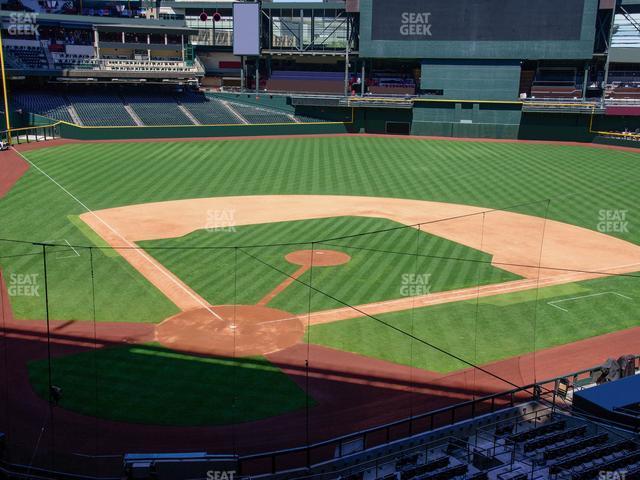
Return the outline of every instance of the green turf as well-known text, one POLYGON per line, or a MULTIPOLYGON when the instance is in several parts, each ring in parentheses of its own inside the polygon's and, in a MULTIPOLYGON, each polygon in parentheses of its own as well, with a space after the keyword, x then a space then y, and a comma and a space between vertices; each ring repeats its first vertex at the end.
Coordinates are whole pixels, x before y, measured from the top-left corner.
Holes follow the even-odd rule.
POLYGON ((79 216, 75 215, 69 215, 68 220, 77 227, 80 232, 84 235, 89 242, 89 244, 100 248, 104 255, 116 258, 120 255, 117 250, 110 248, 108 243, 97 234, 94 230, 81 220, 79 216))
MULTIPOLYGON (((188 426, 232 424, 265 418, 303 408, 314 404, 290 378, 262 357, 237 359, 207 358, 178 353, 155 345, 128 345, 108 348, 55 358, 52 364, 52 383, 62 388, 61 407, 87 415, 125 422, 188 426)), ((29 375, 36 392, 46 399, 48 380, 47 361, 39 360, 29 363, 29 375)))
POLYGON ((440 305, 407 311, 343 321, 311 327, 308 337, 309 342, 433 371, 449 372, 470 366, 438 351, 437 347, 473 364, 483 364, 537 350, 551 347, 640 325, 638 313, 638 278, 612 277, 541 289, 537 295, 535 290, 440 305), (419 340, 413 340, 391 327, 412 333, 419 340), (564 299, 572 299, 558 304, 566 311, 561 310, 548 303, 564 299))
POLYGON ((492 266, 490 255, 385 219, 360 217, 340 217, 234 227, 234 231, 198 231, 177 239, 149 241, 139 243, 152 255, 212 304, 255 304, 300 267, 284 260, 288 253, 312 248, 308 242, 314 239, 351 235, 355 232, 389 231, 351 239, 344 239, 318 245, 313 248, 338 250, 352 256, 347 264, 330 267, 319 267, 307 272, 270 302, 269 306, 296 313, 309 312, 309 284, 327 294, 313 296, 313 311, 409 296, 411 287, 425 279, 429 291, 436 292, 514 280, 520 277, 492 266), (300 242, 300 244, 258 248, 250 246, 272 243, 277 243, 300 242), (420 280, 407 277, 414 274, 429 275, 420 280), (227 246, 240 246, 238 250, 220 248, 227 246), (429 257, 416 260, 416 254, 429 257), (197 248, 179 249, 184 246, 197 248))
MULTIPOLYGON (((640 229, 634 228, 640 196, 637 186, 640 175, 640 163, 636 153, 556 145, 455 142, 408 139, 344 137, 238 141, 75 144, 27 152, 28 158, 92 209, 174 199, 232 195, 273 194, 336 194, 412 198, 501 208, 526 204, 515 210, 596 229, 600 210, 629 210, 632 229, 612 234, 640 244, 640 229)), ((37 170, 32 168, 0 203, 0 237, 35 241, 66 240, 74 244, 90 244, 85 235, 67 217, 83 213, 83 207, 37 170)), ((109 259, 96 274, 100 288, 96 291, 102 306, 95 312, 98 320, 120 321, 130 319, 129 307, 141 306, 133 315, 137 321, 156 322, 175 312, 175 307, 125 262, 119 259, 109 259), (115 290, 118 302, 109 301, 115 290)), ((51 298, 59 304, 54 314, 61 319, 88 318, 86 309, 87 281, 73 274, 78 262, 66 261, 51 266, 65 279, 66 287, 51 298), (79 301, 63 300, 64 296, 75 296, 79 301)), ((43 272, 38 247, 0 242, 0 263, 6 270, 26 274, 43 272)), ((40 298, 14 297, 12 303, 18 318, 42 318, 44 312, 40 298)))

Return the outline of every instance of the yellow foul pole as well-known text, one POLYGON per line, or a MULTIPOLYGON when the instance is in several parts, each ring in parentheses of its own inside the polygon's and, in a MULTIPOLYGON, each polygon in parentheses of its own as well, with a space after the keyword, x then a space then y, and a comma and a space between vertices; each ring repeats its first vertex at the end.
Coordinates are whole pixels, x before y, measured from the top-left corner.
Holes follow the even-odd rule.
POLYGON ((11 144, 11 136, 10 113, 9 104, 8 100, 7 87, 5 66, 4 57, 1 27, 0 30, 0 67, 2 75, 2 85, 4 105, 7 133, 7 139, 9 144, 11 144))

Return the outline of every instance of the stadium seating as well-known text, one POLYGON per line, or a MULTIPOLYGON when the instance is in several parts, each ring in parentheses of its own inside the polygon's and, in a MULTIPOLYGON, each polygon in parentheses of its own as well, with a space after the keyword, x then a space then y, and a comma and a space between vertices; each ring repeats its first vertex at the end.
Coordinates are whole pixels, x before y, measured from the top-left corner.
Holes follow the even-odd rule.
POLYGON ((250 123, 291 123, 292 121, 291 117, 285 113, 275 110, 262 108, 235 102, 229 102, 233 109, 237 112, 250 123))
POLYGON ((416 91, 416 84, 414 79, 400 74, 374 74, 368 83, 368 91, 373 94, 394 95, 415 95, 416 91))
POLYGON ((80 93, 68 94, 67 97, 73 105, 84 125, 89 126, 134 126, 136 125, 133 119, 126 109, 120 97, 113 93, 102 92, 98 94, 80 93))
POLYGON ((267 82, 267 89, 271 91, 306 92, 331 93, 340 94, 344 92, 344 72, 300 71, 274 71, 267 82))
POLYGON ((594 445, 572 455, 567 456, 550 466, 549 470, 551 474, 557 474, 564 471, 580 470, 582 466, 603 459, 612 455, 619 455, 633 452, 638 448, 635 444, 627 439, 622 441, 616 442, 601 446, 594 445))
POLYGON ((576 72, 575 69, 568 68, 566 69, 542 69, 537 72, 531 88, 531 97, 535 98, 550 99, 563 98, 568 99, 581 98, 584 76, 583 72, 576 72))
POLYGON ((558 432, 552 433, 529 441, 524 444, 524 451, 527 452, 538 450, 547 446, 556 444, 564 440, 584 435, 586 432, 586 426, 582 425, 577 427, 558 432))
POLYGON ((603 471, 614 472, 628 469, 630 468, 635 471, 640 467, 640 452, 635 452, 621 457, 612 459, 604 463, 599 463, 584 470, 576 473, 571 476, 572 480, 587 480, 599 478, 599 473, 603 471))
POLYGON ((145 125, 188 125, 192 124, 191 120, 179 109, 175 99, 167 95, 164 96, 160 95, 123 94, 123 98, 126 103, 132 107, 135 112, 145 125))
POLYGON ((551 86, 533 85, 531 91, 531 96, 534 98, 549 98, 547 99, 565 98, 570 99, 582 97, 582 91, 573 86, 551 86))
POLYGON ((86 55, 72 54, 60 53, 52 52, 51 54, 55 67, 60 68, 82 68, 86 66, 87 68, 91 67, 90 62, 92 58, 86 55))
POLYGON ((588 447, 599 445, 607 441, 609 437, 607 433, 604 433, 578 439, 574 441, 550 448, 546 449, 543 453, 544 460, 551 460, 565 456, 569 454, 583 450, 588 447))
POLYGON ((194 92, 185 92, 176 97, 179 102, 203 125, 216 124, 239 124, 243 122, 236 116, 218 99, 208 97, 202 94, 194 92))
POLYGON ((17 92, 15 96, 16 106, 26 111, 73 123, 70 107, 74 108, 82 125, 89 126, 128 126, 193 125, 198 123, 204 125, 291 123, 316 122, 320 119, 304 116, 295 116, 285 111, 250 104, 235 99, 231 102, 194 91, 187 91, 175 95, 170 92, 162 93, 148 93, 141 90, 132 89, 118 90, 113 89, 97 93, 87 91, 39 93, 28 91, 17 92))
POLYGON ((18 91, 14 93, 14 102, 17 108, 20 108, 28 112, 39 114, 57 120, 61 120, 69 122, 73 122, 68 107, 66 100, 61 96, 53 92, 49 93, 30 91, 18 91))
POLYGON ((23 46, 9 45, 6 47, 7 57, 11 59, 11 66, 16 68, 39 69, 45 69, 49 68, 49 63, 45 52, 42 48, 33 46, 23 46))
POLYGON ((528 429, 522 432, 516 433, 509 436, 508 440, 514 443, 518 443, 531 440, 555 431, 560 431, 566 428, 566 421, 562 420, 543 424, 534 428, 528 429))
POLYGON ((608 83, 606 89, 606 97, 608 98, 626 100, 635 100, 640 99, 640 71, 611 71, 608 77, 608 83))

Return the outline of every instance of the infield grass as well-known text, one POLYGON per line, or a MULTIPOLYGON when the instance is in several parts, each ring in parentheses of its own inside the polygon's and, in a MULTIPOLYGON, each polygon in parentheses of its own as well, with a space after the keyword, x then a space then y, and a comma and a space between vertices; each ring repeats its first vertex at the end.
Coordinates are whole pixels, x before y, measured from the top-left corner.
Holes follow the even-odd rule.
POLYGON ((269 306, 294 313, 307 313, 309 309, 309 284, 326 294, 313 296, 312 311, 342 307, 409 296, 411 287, 423 287, 424 291, 437 292, 514 280, 520 277, 491 265, 492 256, 460 244, 428 234, 386 219, 363 217, 339 217, 233 227, 233 231, 197 231, 180 238, 140 242, 146 250, 211 304, 255 304, 300 267, 284 260, 287 254, 294 251, 311 249, 313 239, 347 236, 359 232, 385 232, 313 245, 315 249, 329 249, 347 253, 352 259, 346 264, 330 267, 313 267, 271 301, 269 306), (264 244, 285 244, 294 242, 298 244, 267 247, 252 247, 264 244), (412 276, 425 275, 420 285, 412 276))

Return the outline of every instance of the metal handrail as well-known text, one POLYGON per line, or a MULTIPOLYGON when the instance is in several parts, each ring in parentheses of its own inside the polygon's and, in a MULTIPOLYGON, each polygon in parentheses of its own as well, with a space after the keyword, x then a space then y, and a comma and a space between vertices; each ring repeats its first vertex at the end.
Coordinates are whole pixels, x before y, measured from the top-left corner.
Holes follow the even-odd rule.
MULTIPOLYGON (((243 470, 242 463, 263 459, 271 459, 272 468, 270 473, 274 474, 278 472, 276 465, 277 458, 298 453, 306 452, 307 463, 306 468, 311 468, 315 465, 310 463, 310 454, 312 450, 331 445, 340 446, 351 441, 362 439, 366 440, 367 435, 386 431, 386 438, 389 439, 389 432, 394 427, 407 424, 411 433, 407 438, 417 434, 432 430, 434 417, 446 414, 451 415, 451 421, 446 425, 451 425, 461 420, 456 418, 455 413, 461 410, 470 408, 472 418, 476 417, 478 406, 491 401, 491 411, 482 413, 494 413, 496 399, 509 397, 509 407, 514 406, 514 399, 518 393, 531 391, 531 400, 540 399, 541 387, 553 383, 553 390, 548 389, 545 393, 553 395, 552 402, 554 406, 557 400, 556 393, 558 382, 562 380, 571 379, 572 386, 581 375, 588 374, 592 377, 594 373, 601 371, 601 366, 596 366, 528 385, 474 399, 391 422, 312 444, 303 446, 269 452, 239 456, 238 460, 240 474, 243 470), (421 432, 413 432, 412 428, 415 421, 430 418, 430 428, 421 432)), ((640 357, 635 355, 636 362, 640 357)))

